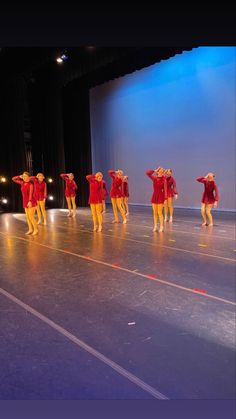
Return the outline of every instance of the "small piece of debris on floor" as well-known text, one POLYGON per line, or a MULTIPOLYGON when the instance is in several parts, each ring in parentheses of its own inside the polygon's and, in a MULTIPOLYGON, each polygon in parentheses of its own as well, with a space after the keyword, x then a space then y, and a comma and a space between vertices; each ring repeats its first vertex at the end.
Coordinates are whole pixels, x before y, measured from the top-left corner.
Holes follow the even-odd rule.
POLYGON ((143 342, 149 340, 151 340, 151 337, 148 337, 142 340, 143 342))
POLYGON ((129 322, 128 325, 135 325, 137 323, 135 322, 129 322))

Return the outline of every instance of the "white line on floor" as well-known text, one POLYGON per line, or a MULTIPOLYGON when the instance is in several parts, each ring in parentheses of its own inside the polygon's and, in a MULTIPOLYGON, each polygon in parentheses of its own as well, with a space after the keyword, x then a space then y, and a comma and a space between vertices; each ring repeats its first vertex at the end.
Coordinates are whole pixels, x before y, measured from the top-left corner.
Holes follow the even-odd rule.
POLYGON ((232 305, 236 306, 235 302, 228 300, 206 293, 202 293, 186 287, 167 281, 160 279, 156 277, 145 274, 119 266, 106 262, 92 258, 87 256, 57 248, 28 239, 16 236, 12 236, 5 233, 0 232, 0 234, 4 235, 5 237, 9 237, 24 241, 34 245, 43 247, 63 253, 71 255, 87 261, 92 262, 115 269, 116 269, 151 280, 161 283, 165 285, 180 289, 194 294, 198 294, 204 297, 216 300, 232 305))
MULTIPOLYGON (((171 251, 176 250, 182 252, 194 254, 198 255, 203 256, 214 258, 231 262, 236 262, 236 260, 232 258, 229 258, 221 256, 205 253, 200 252, 191 250, 184 249, 173 246, 169 246, 157 243, 157 241, 155 244, 148 241, 143 241, 130 238, 127 238, 119 236, 118 239, 123 240, 139 243, 145 244, 151 246, 170 249, 171 251)), ((75 230, 84 232, 92 235, 92 230, 88 229, 84 229, 82 230, 78 228, 75 230)), ((115 236, 105 233, 106 230, 103 230, 103 236, 112 237, 112 238, 115 236)), ((56 226, 60 228, 66 228, 61 226, 56 226)))
POLYGON ((89 353, 114 370, 119 374, 127 379, 131 382, 157 399, 169 399, 166 396, 137 377, 95 349, 87 344, 53 321, 22 301, 17 298, 5 290, 0 287, 0 293, 10 300, 24 309, 48 325, 52 328, 84 350, 89 353))
MULTIPOLYGON (((235 264, 236 260, 234 259, 225 257, 211 254, 207 253, 204 253, 196 251, 184 249, 173 246, 169 246, 157 243, 151 243, 147 241, 143 241, 130 238, 127 238, 119 236, 120 241, 121 240, 125 240, 148 245, 156 247, 165 248, 169 249, 173 251, 174 250, 182 252, 194 254, 202 256, 214 258, 232 262, 234 262, 235 264)), ((81 231, 90 234, 94 233, 92 231, 92 230, 84 228, 84 229, 73 227, 72 230, 75 231, 81 231)), ((103 230, 103 236, 111 237, 115 236, 105 233, 106 230, 103 230)), ((58 228, 70 229, 71 227, 70 226, 66 227, 61 226, 57 225, 58 228)), ((112 230, 107 230, 110 231, 114 231, 112 230)))

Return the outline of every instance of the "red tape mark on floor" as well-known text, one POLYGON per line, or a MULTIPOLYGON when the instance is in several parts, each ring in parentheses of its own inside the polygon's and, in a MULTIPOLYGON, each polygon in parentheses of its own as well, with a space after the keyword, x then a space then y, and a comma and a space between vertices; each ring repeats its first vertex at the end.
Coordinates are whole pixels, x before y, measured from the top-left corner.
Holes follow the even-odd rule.
POLYGON ((112 266, 117 267, 121 267, 121 265, 117 264, 112 264, 112 266))
POLYGON ((207 291, 206 290, 202 290, 197 288, 194 288, 193 290, 200 293, 207 294, 207 291))
POLYGON ((147 276, 150 278, 157 279, 157 276, 155 275, 151 275, 153 274, 147 276))

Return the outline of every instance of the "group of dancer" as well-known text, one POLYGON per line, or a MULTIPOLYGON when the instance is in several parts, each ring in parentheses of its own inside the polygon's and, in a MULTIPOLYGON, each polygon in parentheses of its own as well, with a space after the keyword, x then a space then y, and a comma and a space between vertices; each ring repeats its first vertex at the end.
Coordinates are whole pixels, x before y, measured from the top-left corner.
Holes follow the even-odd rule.
MULTIPOLYGON (((176 181, 172 174, 172 170, 159 167, 154 170, 147 170, 146 175, 153 181, 153 194, 151 199, 154 223, 153 232, 159 231, 160 233, 164 231, 164 222, 173 222, 173 198, 177 199, 178 195, 176 181)), ((20 184, 25 212, 28 225, 27 235, 38 235, 38 224, 47 224, 45 205, 45 201, 47 197, 47 186, 43 173, 38 173, 37 176, 32 176, 27 172, 23 172, 23 174, 12 178, 14 182, 20 184), (38 219, 35 218, 36 211, 38 219)), ((118 211, 120 213, 124 224, 126 224, 129 216, 129 195, 128 176, 124 174, 122 170, 109 170, 108 173, 111 178, 111 184, 110 195, 114 216, 113 223, 119 223, 118 211)), ((105 199, 108 194, 106 183, 101 172, 94 174, 87 175, 86 178, 89 183, 89 203, 91 210, 93 222, 93 231, 102 232, 103 215, 106 211, 105 199)), ((212 206, 217 207, 218 198, 218 189, 215 180, 215 175, 210 172, 206 176, 195 179, 204 184, 204 192, 202 198, 201 212, 203 220, 203 226, 213 226, 213 220, 211 212, 212 206), (207 222, 208 217, 209 225, 207 222)), ((68 217, 76 217, 76 193, 78 187, 74 179, 74 173, 60 174, 65 183, 65 193, 68 209, 68 217)))

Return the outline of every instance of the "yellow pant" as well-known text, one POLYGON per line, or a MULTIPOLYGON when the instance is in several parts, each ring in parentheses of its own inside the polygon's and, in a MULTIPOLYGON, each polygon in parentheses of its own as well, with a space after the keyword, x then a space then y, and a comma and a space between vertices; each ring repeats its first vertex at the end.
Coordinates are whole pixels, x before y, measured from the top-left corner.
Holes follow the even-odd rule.
POLYGON ((172 197, 168 197, 166 201, 165 200, 164 209, 165 215, 167 218, 168 214, 168 210, 169 208, 169 213, 172 218, 173 214, 173 201, 172 197))
POLYGON ((129 213, 128 200, 130 198, 126 197, 123 197, 122 200, 122 204, 126 214, 127 214, 129 213))
POLYGON ((163 208, 163 204, 152 204, 153 211, 154 225, 157 225, 158 221, 158 217, 160 222, 160 227, 163 227, 163 214, 162 212, 163 208))
POLYGON ((75 213, 76 212, 76 208, 75 197, 66 197, 66 199, 68 207, 70 213, 72 208, 73 208, 73 212, 75 213))
POLYGON ((103 210, 103 212, 106 212, 106 203, 104 199, 102 202, 103 210))
POLYGON ((37 201, 37 211, 38 221, 42 220, 41 219, 41 217, 42 215, 45 222, 46 220, 46 215, 45 204, 45 200, 39 200, 41 201, 37 201))
POLYGON ((201 213, 205 224, 207 221, 206 216, 208 217, 210 225, 211 224, 213 224, 213 218, 211 214, 211 210, 213 205, 211 204, 206 204, 202 203, 201 209, 201 213))
POLYGON ((126 218, 125 215, 125 210, 122 204, 122 198, 111 198, 111 199, 113 210, 115 220, 118 221, 118 208, 120 212, 123 220, 126 218))
POLYGON ((90 204, 94 226, 94 227, 101 226, 102 226, 103 217, 102 216, 102 212, 103 208, 102 204, 90 204))
POLYGON ((31 207, 33 208, 25 208, 25 212, 28 225, 29 231, 33 232, 38 231, 37 222, 35 219, 35 213, 36 207, 31 207))

